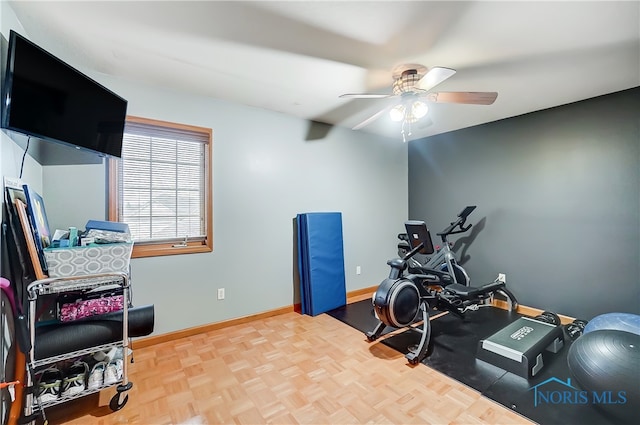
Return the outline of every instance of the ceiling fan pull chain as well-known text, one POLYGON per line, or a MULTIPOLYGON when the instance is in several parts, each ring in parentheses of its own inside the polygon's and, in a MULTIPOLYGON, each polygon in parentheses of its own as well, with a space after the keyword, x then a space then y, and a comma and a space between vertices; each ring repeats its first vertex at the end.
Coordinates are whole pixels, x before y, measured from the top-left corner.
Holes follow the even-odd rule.
POLYGON ((407 141, 407 136, 411 136, 411 123, 408 123, 405 119, 402 124, 402 128, 401 133, 403 138, 403 142, 406 143, 407 141), (405 126, 408 125, 409 127, 409 128, 408 132, 405 132, 405 126))

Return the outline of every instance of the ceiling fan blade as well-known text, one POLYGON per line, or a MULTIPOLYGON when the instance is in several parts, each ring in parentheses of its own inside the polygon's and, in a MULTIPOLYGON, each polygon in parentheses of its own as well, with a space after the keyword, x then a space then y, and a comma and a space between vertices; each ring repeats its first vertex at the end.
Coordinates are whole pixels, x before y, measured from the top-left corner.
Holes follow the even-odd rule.
POLYGON ((355 98, 368 99, 385 98, 393 96, 394 95, 386 94, 376 94, 370 93, 372 94, 364 93, 356 94, 350 93, 346 93, 348 94, 343 94, 338 97, 343 98, 355 98))
POLYGON ((438 92, 428 94, 427 99, 433 102, 446 103, 472 104, 483 105, 492 105, 498 96, 498 92, 438 92))
POLYGON ((376 120, 386 112, 389 108, 390 107, 386 107, 384 108, 360 123, 353 127, 352 130, 358 130, 362 128, 376 120))
POLYGON ((444 81, 454 75, 457 72, 453 69, 441 67, 433 67, 421 78, 417 84, 417 86, 419 89, 427 91, 431 89, 444 81))

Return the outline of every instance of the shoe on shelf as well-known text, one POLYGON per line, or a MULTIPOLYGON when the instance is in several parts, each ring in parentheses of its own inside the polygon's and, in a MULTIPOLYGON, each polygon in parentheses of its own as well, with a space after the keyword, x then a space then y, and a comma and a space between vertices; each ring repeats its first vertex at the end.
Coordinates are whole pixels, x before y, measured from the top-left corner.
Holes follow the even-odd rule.
POLYGON ((62 388, 61 395, 62 397, 74 395, 83 392, 86 388, 87 381, 89 370, 87 363, 80 361, 73 364, 68 370, 62 382, 62 388))
POLYGON ((103 361, 108 363, 118 358, 123 359, 123 351, 122 347, 112 347, 108 352, 100 351, 94 353, 93 358, 97 361, 101 362, 103 361))
POLYGON ((104 360, 108 363, 118 359, 122 359, 123 357, 123 351, 122 347, 113 347, 106 355, 104 360))
POLYGON ((39 403, 45 403, 55 401, 59 398, 61 392, 63 379, 62 374, 56 367, 50 367, 37 374, 36 396, 39 400, 39 403))
POLYGON ((94 353, 92 357, 97 361, 100 362, 105 361, 107 355, 108 354, 103 351, 98 351, 94 353))
POLYGON ((94 365, 88 378, 88 386, 87 384, 88 389, 93 390, 100 388, 104 385, 104 374, 107 364, 107 363, 102 361, 97 363, 94 365))
POLYGON ((122 379, 123 373, 123 361, 120 357, 120 359, 115 359, 107 364, 104 374, 104 385, 112 385, 118 382, 122 379))

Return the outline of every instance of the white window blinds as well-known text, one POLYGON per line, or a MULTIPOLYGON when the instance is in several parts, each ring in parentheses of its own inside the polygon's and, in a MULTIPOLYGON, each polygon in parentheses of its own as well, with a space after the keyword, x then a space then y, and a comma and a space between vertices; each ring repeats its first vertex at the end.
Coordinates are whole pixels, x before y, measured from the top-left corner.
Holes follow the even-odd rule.
POLYGON ((118 165, 119 221, 129 224, 133 239, 137 242, 160 242, 192 240, 204 240, 206 235, 205 220, 205 155, 208 149, 209 135, 186 129, 171 128, 145 123, 127 122, 123 141, 122 158, 118 165))

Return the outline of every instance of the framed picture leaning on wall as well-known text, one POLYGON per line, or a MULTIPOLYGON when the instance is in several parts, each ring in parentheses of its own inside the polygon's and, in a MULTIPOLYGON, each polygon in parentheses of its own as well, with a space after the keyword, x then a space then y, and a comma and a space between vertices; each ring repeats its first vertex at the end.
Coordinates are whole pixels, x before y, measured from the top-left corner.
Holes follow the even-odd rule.
POLYGON ((38 255, 43 270, 47 270, 46 263, 43 250, 51 245, 51 234, 46 213, 46 211, 43 198, 26 184, 24 184, 23 188, 25 195, 28 215, 32 230, 38 255))

